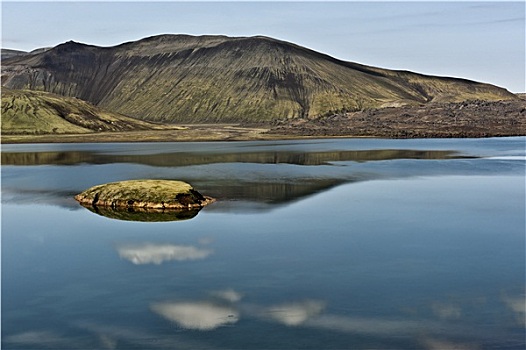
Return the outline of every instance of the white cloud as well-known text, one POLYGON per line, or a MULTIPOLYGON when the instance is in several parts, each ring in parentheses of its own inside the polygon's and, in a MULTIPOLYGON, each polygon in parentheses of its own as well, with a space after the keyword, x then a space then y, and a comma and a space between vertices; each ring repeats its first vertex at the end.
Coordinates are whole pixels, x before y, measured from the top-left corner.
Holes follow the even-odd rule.
POLYGON ((232 307, 214 304, 209 302, 183 302, 177 303, 163 302, 151 304, 151 310, 168 320, 175 322, 180 326, 187 329, 204 330, 202 331, 211 330, 224 325, 236 323, 239 319, 239 312, 232 307))
POLYGON ((211 250, 198 248, 193 246, 189 246, 168 244, 163 244, 145 243, 138 245, 126 245, 117 247, 117 249, 119 256, 137 265, 148 264, 160 264, 169 261, 180 261, 204 259, 214 252, 211 250))

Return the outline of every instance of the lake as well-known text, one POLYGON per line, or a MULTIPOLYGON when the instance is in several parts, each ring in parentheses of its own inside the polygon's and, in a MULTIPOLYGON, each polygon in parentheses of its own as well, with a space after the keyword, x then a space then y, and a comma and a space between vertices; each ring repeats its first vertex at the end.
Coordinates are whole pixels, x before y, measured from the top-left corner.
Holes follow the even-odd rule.
POLYGON ((525 349, 525 137, 506 138, 403 140, 363 139, 333 139, 248 142, 2 145, 2 349, 490 349, 525 349), (201 192, 218 200, 195 214, 182 217, 168 213, 161 221, 148 221, 132 212, 121 216, 86 210, 72 196, 93 185, 120 180, 147 178, 184 180, 201 192))

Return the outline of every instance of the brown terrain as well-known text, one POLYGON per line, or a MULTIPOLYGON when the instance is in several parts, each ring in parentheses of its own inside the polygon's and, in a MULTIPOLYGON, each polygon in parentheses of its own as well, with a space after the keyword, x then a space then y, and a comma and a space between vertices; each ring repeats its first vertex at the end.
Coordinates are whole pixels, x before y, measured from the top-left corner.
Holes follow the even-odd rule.
POLYGON ((291 120, 281 120, 268 124, 191 124, 172 126, 164 130, 145 130, 91 133, 87 134, 2 135, 2 143, 53 142, 148 142, 171 141, 227 141, 338 137, 420 138, 433 138, 456 137, 460 138, 479 137, 522 136, 526 135, 526 100, 521 100, 491 102, 485 101, 471 101, 459 103, 441 103, 418 106, 395 107, 366 110, 348 113, 333 114, 311 119, 303 118, 291 120))
POLYGON ((340 114, 332 114, 312 119, 299 119, 292 121, 279 121, 274 124, 267 133, 274 134, 305 136, 338 136, 361 137, 406 138, 481 137, 508 136, 521 136, 526 135, 526 99, 510 101, 483 101, 479 100, 456 103, 442 103, 366 110, 340 114))

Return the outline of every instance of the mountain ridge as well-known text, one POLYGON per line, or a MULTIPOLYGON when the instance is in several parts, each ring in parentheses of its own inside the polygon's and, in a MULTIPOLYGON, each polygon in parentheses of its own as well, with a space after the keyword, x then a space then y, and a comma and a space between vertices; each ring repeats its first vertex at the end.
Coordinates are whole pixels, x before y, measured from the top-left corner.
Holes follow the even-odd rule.
POLYGON ((39 90, 82 99, 106 109, 144 120, 175 123, 240 122, 264 122, 286 118, 310 118, 333 112, 353 111, 379 107, 424 104, 432 102, 458 102, 471 99, 506 100, 517 98, 505 89, 465 79, 432 76, 400 70, 390 70, 340 60, 329 55, 288 42, 263 36, 235 37, 209 35, 199 36, 167 34, 153 36, 108 47, 102 47, 69 41, 43 52, 9 58, 2 63, 2 84, 8 88, 39 90))

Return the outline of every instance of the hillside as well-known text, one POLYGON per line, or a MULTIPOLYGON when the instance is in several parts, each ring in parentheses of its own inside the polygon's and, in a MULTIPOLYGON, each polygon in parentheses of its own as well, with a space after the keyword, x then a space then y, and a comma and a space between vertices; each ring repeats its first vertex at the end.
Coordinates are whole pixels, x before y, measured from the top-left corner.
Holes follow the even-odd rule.
POLYGON ((297 45, 265 37, 246 37, 162 35, 123 44, 113 47, 100 47, 71 42, 65 43, 43 52, 5 59, 2 68, 2 84, 9 88, 39 90, 82 99, 109 110, 145 120, 178 123, 232 122, 263 122, 286 118, 314 117, 334 112, 347 112, 386 106, 417 105, 433 102, 456 102, 475 99, 488 100, 516 99, 516 96, 501 88, 486 84, 460 79, 434 77, 403 71, 394 71, 345 62, 297 45))
POLYGON ((10 58, 19 57, 24 56, 28 54, 28 52, 18 50, 6 49, 1 49, 1 60, 3 61, 10 58))
POLYGON ((73 97, 65 97, 41 91, 15 90, 2 88, 2 95, 1 114, 2 118, 1 129, 3 135, 12 134, 72 134, 111 131, 123 131, 165 129, 166 127, 134 119, 115 113, 109 112, 73 97))
POLYGON ((1 49, 1 61, 8 59, 18 57, 16 58, 21 58, 21 57, 35 54, 42 53, 50 49, 50 48, 45 47, 47 48, 41 48, 34 50, 30 52, 23 51, 10 49, 1 49))

